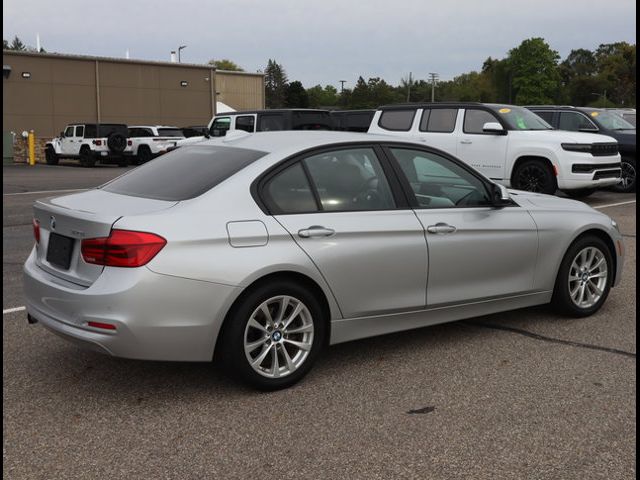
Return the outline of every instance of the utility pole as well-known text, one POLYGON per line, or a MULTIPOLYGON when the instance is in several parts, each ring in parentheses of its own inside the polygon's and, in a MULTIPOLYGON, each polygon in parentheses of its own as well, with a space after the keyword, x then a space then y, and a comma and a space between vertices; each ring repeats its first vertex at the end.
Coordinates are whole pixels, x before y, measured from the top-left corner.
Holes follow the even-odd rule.
POLYGON ((343 93, 344 89, 344 83, 346 83, 346 80, 339 80, 339 81, 341 84, 341 94, 343 93))
POLYGON ((432 85, 431 102, 435 102, 435 86, 437 81, 439 77, 439 73, 429 73, 429 75, 432 85))
POLYGON ((410 95, 412 83, 412 72, 409 73, 408 86, 407 99, 407 103, 410 102, 410 95))
POLYGON ((183 46, 179 46, 177 51, 178 55, 178 63, 181 63, 181 50, 186 48, 188 46, 186 45, 181 45, 183 46))

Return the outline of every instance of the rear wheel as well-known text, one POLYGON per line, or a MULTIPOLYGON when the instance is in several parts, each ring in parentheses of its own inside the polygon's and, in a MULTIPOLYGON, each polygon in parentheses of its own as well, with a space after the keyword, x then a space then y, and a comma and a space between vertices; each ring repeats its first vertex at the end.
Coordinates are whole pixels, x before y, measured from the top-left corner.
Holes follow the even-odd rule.
POLYGON ((45 159, 47 164, 50 165, 56 165, 59 163, 59 159, 53 148, 54 147, 48 146, 45 150, 45 159))
POLYGON ((138 164, 142 164, 147 162, 151 160, 152 158, 152 154, 149 148, 149 147, 143 145, 139 147, 137 156, 138 164))
POLYGON ((512 184, 516 189, 547 194, 551 195, 555 193, 557 186, 556 180, 553 172, 548 164, 541 160, 526 160, 519 165, 514 172, 512 184))
POLYGON ((635 158, 623 157, 621 165, 622 173, 622 179, 620 183, 611 188, 613 190, 622 193, 631 193, 636 191, 636 162, 635 158))
POLYGON ((229 313, 219 345, 225 366, 234 376, 258 389, 271 390, 289 387, 301 379, 311 368, 324 343, 326 325, 320 304, 317 298, 305 288, 292 282, 279 280, 259 287, 245 295, 229 313))
POLYGON ((560 312, 573 316, 581 317, 590 315, 598 311, 608 296, 613 279, 613 261, 611 253, 603 240, 593 235, 589 235, 579 239, 573 243, 564 256, 556 281, 552 302, 560 312))
POLYGON ((85 167, 90 168, 95 166, 96 160, 91 151, 88 147, 82 147, 80 151, 80 162, 81 166, 85 167))

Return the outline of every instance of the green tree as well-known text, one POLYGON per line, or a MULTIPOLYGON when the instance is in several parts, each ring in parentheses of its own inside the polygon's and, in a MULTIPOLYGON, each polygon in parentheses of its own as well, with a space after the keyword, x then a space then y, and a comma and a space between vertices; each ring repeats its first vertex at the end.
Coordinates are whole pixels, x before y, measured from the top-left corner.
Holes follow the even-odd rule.
POLYGON ((25 51, 27 50, 27 46, 21 41, 17 35, 16 35, 11 43, 9 50, 21 51, 25 51))
POLYGON ((617 105, 631 105, 635 106, 636 100, 636 45, 631 45, 626 42, 618 42, 611 44, 601 44, 595 52, 595 58, 597 66, 599 79, 602 83, 602 91, 607 90, 607 98, 617 105))
POLYGON ((339 101, 339 98, 337 90, 333 85, 327 85, 323 88, 320 84, 315 86, 307 89, 307 93, 309 101, 309 106, 314 108, 321 107, 332 107, 338 105, 339 101))
POLYGON ((288 84, 286 89, 285 98, 285 103, 286 107, 291 108, 309 108, 309 98, 306 91, 304 87, 300 81, 293 81, 288 84))
POLYGON ((510 50, 508 59, 512 76, 512 82, 515 104, 544 104, 553 103, 559 95, 560 78, 558 68, 558 61, 560 57, 557 51, 551 49, 547 43, 541 38, 532 38, 523 41, 518 47, 510 50))
POLYGON ((245 72, 245 70, 241 67, 231 60, 226 59, 217 60, 213 59, 208 62, 209 65, 213 65, 216 69, 220 70, 245 72))
POLYGON ((359 109, 360 108, 368 108, 373 105, 371 105, 371 94, 368 83, 364 79, 361 75, 357 81, 355 86, 350 93, 349 108, 359 109))
POLYGON ((269 59, 264 73, 265 75, 265 84, 266 104, 267 108, 284 108, 286 101, 286 91, 288 80, 284 68, 274 60, 269 59))

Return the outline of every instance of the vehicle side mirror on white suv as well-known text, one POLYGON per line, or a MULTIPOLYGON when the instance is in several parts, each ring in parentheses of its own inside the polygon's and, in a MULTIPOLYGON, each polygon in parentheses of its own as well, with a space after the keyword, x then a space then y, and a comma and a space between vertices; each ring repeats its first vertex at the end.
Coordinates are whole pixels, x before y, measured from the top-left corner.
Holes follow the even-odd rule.
POLYGON ((483 125, 483 132, 498 135, 507 135, 507 131, 502 127, 502 125, 497 122, 488 122, 483 125))

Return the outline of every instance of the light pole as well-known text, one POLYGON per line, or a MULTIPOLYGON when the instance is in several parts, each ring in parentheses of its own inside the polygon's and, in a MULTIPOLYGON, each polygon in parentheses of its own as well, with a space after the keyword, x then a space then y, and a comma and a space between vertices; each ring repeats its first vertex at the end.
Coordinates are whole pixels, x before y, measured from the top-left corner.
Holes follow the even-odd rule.
POLYGON ((433 103, 435 100, 435 86, 437 81, 439 77, 439 73, 429 73, 430 79, 431 79, 432 87, 431 102, 433 103))
POLYGON ((344 83, 347 81, 345 80, 339 80, 339 81, 341 84, 341 94, 343 93, 344 89, 344 83))
POLYGON ((183 45, 178 47, 178 63, 181 63, 181 50, 185 49, 187 46, 188 45, 183 45))

